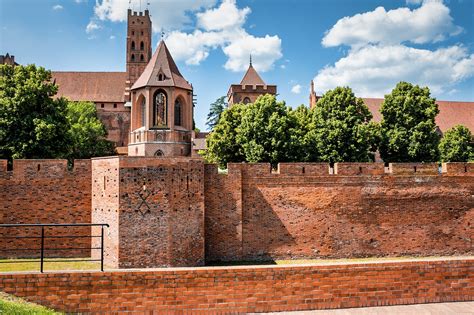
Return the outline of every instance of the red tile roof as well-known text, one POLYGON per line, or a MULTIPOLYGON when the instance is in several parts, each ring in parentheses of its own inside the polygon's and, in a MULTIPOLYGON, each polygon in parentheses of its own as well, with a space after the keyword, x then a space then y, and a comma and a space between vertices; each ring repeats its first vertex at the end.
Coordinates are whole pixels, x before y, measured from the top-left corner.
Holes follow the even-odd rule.
POLYGON ((154 54, 141 75, 132 87, 132 90, 135 89, 147 86, 163 86, 178 87, 189 90, 192 90, 192 86, 186 81, 179 71, 164 41, 162 40, 154 54), (166 78, 160 82, 158 79, 159 74, 163 74, 166 78))
POLYGON ((259 75, 253 67, 251 63, 249 66, 249 67, 242 80, 240 83, 240 85, 266 85, 262 78, 259 75))
POLYGON ((58 86, 58 92, 57 96, 63 96, 73 101, 111 102, 124 102, 124 95, 126 84, 127 75, 126 72, 67 72, 53 71, 52 76, 58 86))
MULTIPOLYGON (((444 132, 458 124, 462 124, 474 132, 474 102, 443 101, 437 101, 438 107, 440 112, 436 118, 436 122, 442 132, 444 132)), ((376 121, 381 121, 381 116, 379 109, 384 99, 376 98, 363 98, 364 101, 373 115, 373 119, 376 121)))

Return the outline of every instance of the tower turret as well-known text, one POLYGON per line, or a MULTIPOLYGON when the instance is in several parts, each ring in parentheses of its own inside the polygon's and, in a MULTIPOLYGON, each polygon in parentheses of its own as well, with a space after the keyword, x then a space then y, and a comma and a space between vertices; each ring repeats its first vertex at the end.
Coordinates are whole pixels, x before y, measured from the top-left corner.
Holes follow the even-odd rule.
POLYGON ((126 63, 127 73, 127 84, 126 99, 130 102, 130 89, 143 72, 146 66, 150 60, 152 55, 152 24, 148 9, 143 12, 135 12, 128 8, 127 21, 126 63))

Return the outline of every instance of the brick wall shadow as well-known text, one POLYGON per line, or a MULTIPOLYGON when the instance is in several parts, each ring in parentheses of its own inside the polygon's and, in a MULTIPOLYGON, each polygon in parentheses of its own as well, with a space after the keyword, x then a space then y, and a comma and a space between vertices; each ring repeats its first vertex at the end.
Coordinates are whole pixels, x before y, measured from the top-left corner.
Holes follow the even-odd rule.
POLYGON ((244 195, 242 220, 243 224, 242 229, 242 259, 245 261, 262 261, 271 262, 277 259, 284 259, 290 256, 294 257, 298 257, 299 255, 294 236, 287 229, 286 224, 291 224, 284 218, 292 211, 291 206, 278 209, 279 213, 276 210, 268 201, 269 195, 263 194, 259 187, 255 186, 251 186, 243 190, 244 195))

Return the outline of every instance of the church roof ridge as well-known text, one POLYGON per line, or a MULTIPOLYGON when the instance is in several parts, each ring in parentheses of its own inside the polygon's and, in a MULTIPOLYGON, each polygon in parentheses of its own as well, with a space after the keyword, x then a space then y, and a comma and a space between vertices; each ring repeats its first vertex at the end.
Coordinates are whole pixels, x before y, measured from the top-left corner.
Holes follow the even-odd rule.
POLYGON ((135 89, 147 86, 170 86, 179 87, 185 89, 192 90, 192 86, 184 79, 172 57, 163 39, 161 40, 155 52, 141 75, 132 87, 132 90, 135 89), (164 73, 164 77, 161 81, 158 77, 160 73, 164 73))

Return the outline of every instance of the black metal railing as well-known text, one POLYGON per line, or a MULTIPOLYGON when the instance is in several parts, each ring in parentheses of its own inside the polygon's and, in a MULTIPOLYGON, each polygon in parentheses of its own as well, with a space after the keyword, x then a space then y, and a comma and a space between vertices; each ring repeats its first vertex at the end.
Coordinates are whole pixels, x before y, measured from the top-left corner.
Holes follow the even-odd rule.
MULTIPOLYGON (((59 259, 47 260, 47 262, 86 262, 100 262, 100 270, 104 271, 104 228, 110 226, 105 223, 94 223, 96 224, 81 223, 77 224, 0 224, 0 239, 3 241, 9 239, 36 239, 40 240, 40 247, 34 248, 18 248, 18 246, 14 248, 0 248, 0 256, 4 257, 3 253, 9 253, 21 251, 32 252, 39 251, 40 261, 40 271, 42 274, 44 270, 45 252, 56 252, 76 250, 80 250, 82 251, 89 250, 92 259, 73 259, 75 260, 59 259), (71 235, 62 235, 46 234, 46 229, 51 230, 59 227, 67 228, 84 227, 100 227, 100 235, 71 235), (50 247, 47 242, 45 246, 45 240, 58 239, 79 239, 83 238, 91 238, 91 245, 86 247, 50 247), (36 228, 40 229, 40 235, 30 236, 5 234, 2 230, 5 228, 14 228, 18 229, 27 228, 36 228), (100 250, 100 259, 93 259, 92 250, 100 250), (100 238, 100 246, 93 246, 92 241, 95 238, 100 238)), ((31 262, 31 260, 14 260, 10 261, 0 261, 0 263, 14 263, 31 262)), ((61 257, 56 254, 54 258, 61 257)))

